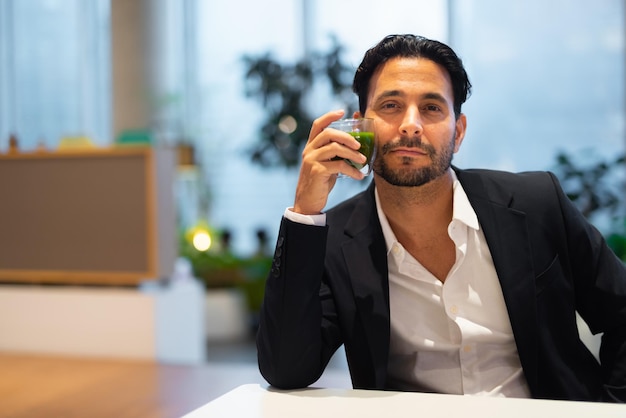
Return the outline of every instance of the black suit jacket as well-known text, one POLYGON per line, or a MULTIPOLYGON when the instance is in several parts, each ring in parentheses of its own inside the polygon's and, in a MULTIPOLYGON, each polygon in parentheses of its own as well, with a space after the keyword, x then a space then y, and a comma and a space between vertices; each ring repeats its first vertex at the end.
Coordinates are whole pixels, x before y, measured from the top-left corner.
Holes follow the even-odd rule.
MULTIPOLYGON (((626 268, 607 246, 600 233, 587 222, 566 197, 552 174, 544 172, 516 174, 484 170, 460 170, 454 169, 477 215, 487 241, 501 285, 521 362, 532 396, 536 398, 606 401, 626 400, 626 268), (600 365, 579 338, 576 322, 576 311, 582 316, 593 333, 603 333, 600 365)), ((326 227, 307 226, 282 219, 272 269, 268 278, 257 339, 260 372, 270 384, 280 388, 306 387, 318 379, 335 351, 343 344, 354 388, 386 389, 390 326, 386 247, 376 209, 373 183, 368 189, 328 211, 326 227)))

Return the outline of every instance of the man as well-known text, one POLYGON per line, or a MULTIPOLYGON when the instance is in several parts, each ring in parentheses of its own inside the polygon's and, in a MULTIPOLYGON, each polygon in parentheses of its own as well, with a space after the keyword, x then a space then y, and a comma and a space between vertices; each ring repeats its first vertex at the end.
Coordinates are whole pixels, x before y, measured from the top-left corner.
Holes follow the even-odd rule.
POLYGON ((378 142, 373 181, 367 190, 323 213, 338 172, 360 180, 361 173, 335 156, 362 162, 359 145, 351 136, 326 127, 344 112, 330 112, 315 120, 303 156, 294 205, 284 213, 261 314, 257 343, 260 372, 270 384, 280 388, 300 388, 316 382, 333 354, 343 343, 354 388, 599 401, 626 401, 626 271, 599 234, 569 202, 552 174, 544 172, 516 174, 484 170, 462 170, 451 166, 452 155, 458 151, 466 132, 466 117, 460 110, 472 87, 459 57, 445 44, 412 35, 388 36, 366 53, 352 85, 359 98, 358 116, 373 118, 378 142), (578 337, 576 311, 582 316, 594 333, 603 333, 599 364, 578 337))

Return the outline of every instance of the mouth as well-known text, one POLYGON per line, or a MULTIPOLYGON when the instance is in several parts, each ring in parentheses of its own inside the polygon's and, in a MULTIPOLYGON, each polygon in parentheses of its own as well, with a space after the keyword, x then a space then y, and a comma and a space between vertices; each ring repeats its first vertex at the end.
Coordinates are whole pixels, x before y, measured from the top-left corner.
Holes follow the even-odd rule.
POLYGON ((414 147, 398 147, 387 150, 384 154, 388 154, 395 155, 401 157, 411 157, 416 158, 425 156, 429 156, 430 153, 426 150, 414 147))
POLYGON ((426 157, 432 158, 436 153, 434 148, 429 144, 423 142, 422 138, 412 137, 411 138, 403 136, 382 146, 381 150, 381 155, 387 155, 400 157, 405 160, 426 157))

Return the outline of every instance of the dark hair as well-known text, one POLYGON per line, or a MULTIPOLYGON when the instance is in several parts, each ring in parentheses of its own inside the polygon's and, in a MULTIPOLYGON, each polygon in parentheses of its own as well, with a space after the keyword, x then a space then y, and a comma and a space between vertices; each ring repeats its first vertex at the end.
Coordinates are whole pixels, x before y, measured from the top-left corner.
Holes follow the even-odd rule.
POLYGON ((367 107, 367 101, 370 80, 377 68, 391 58, 400 57, 426 58, 442 66, 449 74, 451 80, 454 98, 454 111, 457 119, 461 113, 461 107, 471 93, 471 84, 461 60, 450 47, 440 42, 415 35, 407 34, 403 35, 390 35, 386 37, 366 52, 362 61, 355 74, 353 85, 353 90, 358 96, 360 113, 364 114, 367 107))

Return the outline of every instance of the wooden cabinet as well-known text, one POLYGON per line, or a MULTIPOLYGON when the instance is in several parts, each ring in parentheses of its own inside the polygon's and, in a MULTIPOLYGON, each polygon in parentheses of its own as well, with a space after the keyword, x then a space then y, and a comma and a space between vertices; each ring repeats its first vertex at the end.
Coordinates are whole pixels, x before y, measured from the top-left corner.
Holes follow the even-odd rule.
POLYGON ((177 253, 173 182, 176 165, 176 154, 174 150, 145 147, 116 148, 73 151, 17 153, 0 155, 0 282, 14 282, 113 285, 134 285, 146 279, 154 279, 170 274, 177 253))

